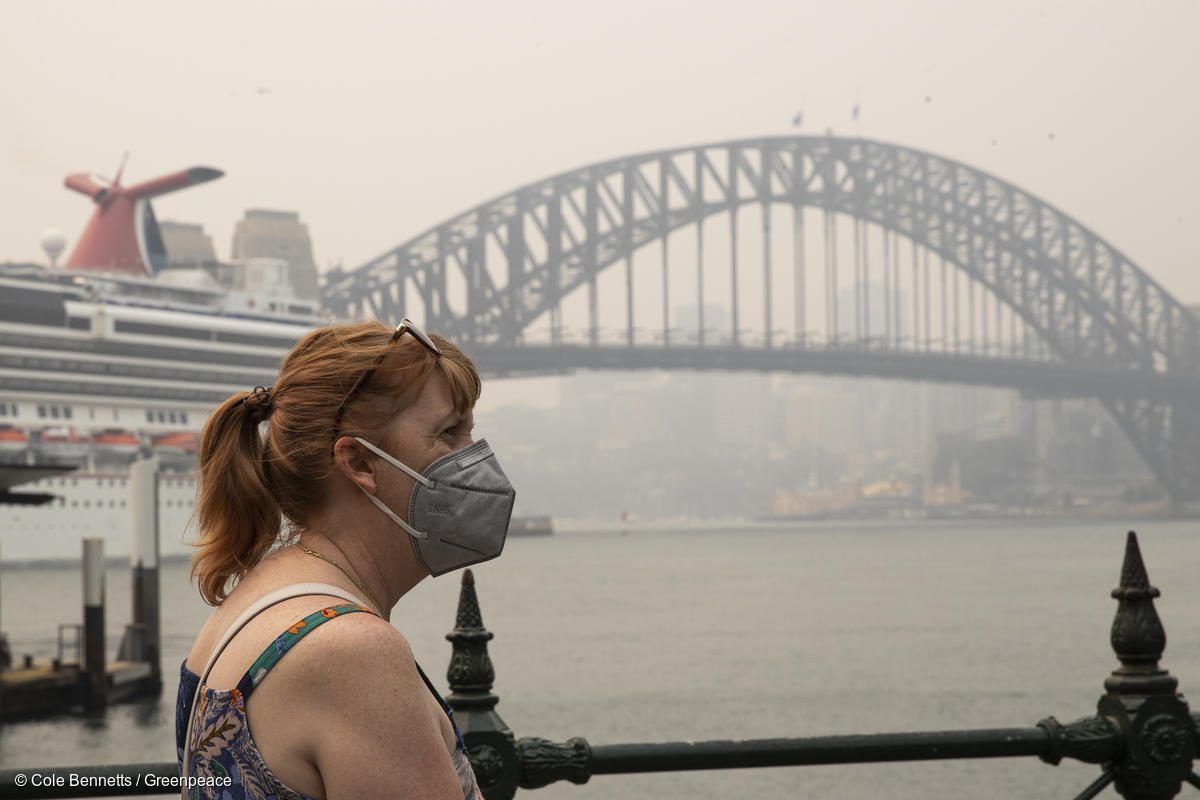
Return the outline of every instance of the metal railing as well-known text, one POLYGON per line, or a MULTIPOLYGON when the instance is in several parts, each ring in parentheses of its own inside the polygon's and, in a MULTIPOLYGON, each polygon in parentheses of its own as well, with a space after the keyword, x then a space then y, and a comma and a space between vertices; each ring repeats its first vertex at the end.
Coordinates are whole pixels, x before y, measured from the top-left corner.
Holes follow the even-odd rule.
MULTIPOLYGON (((1200 790, 1200 778, 1193 771, 1193 762, 1200 750, 1200 714, 1192 715, 1172 676, 1159 664, 1167 639, 1153 602, 1160 592, 1150 584, 1135 534, 1128 535, 1119 586, 1111 594, 1118 602, 1110 640, 1120 664, 1107 679, 1095 714, 1064 725, 1051 716, 1030 727, 755 740, 593 745, 579 737, 561 743, 534 737, 517 739, 495 710, 494 669, 486 648, 494 635, 484 627, 472 573, 464 572, 454 631, 446 635, 453 648, 447 675, 451 693, 447 698, 462 731, 476 776, 487 800, 508 800, 520 789, 535 789, 560 781, 585 784, 592 776, 671 771, 1033 756, 1054 766, 1066 758, 1100 766, 1097 778, 1077 795, 1075 800, 1090 800, 1111 784, 1126 800, 1170 800, 1187 784, 1200 790)), ((169 783, 179 775, 175 763, 46 768, 41 773, 72 774, 86 786, 18 787, 15 778, 38 770, 0 770, 0 798, 74 798, 178 793, 169 783)))

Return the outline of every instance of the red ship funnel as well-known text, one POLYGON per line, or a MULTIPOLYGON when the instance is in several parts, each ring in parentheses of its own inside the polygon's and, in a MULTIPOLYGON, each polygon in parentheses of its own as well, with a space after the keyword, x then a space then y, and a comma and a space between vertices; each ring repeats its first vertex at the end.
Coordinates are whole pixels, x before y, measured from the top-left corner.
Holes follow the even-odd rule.
POLYGON ((149 199, 221 177, 224 172, 208 167, 192 167, 126 188, 120 185, 120 174, 110 186, 89 173, 77 173, 67 176, 63 184, 68 188, 86 195, 96 203, 96 209, 66 263, 66 267, 73 270, 117 272, 143 277, 153 274, 166 263, 166 251, 149 199))

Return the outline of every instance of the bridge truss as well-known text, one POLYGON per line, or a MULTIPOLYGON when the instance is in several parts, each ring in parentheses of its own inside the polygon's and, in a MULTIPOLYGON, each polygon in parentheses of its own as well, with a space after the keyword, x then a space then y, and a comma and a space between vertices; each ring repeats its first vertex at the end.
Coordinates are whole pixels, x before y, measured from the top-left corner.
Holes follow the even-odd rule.
POLYGON ((996 384, 1036 390, 1044 378, 1058 391, 1096 397, 1107 407, 1175 500, 1200 501, 1200 332, 1196 318, 1143 270, 1078 221, 997 177, 931 153, 869 140, 823 136, 791 136, 726 142, 640 154, 586 166, 527 185, 451 218, 352 271, 329 276, 325 294, 328 307, 341 316, 397 320, 407 314, 443 334, 495 354, 495 372, 530 370, 535 352, 548 369, 610 365, 713 368, 791 369, 996 384))

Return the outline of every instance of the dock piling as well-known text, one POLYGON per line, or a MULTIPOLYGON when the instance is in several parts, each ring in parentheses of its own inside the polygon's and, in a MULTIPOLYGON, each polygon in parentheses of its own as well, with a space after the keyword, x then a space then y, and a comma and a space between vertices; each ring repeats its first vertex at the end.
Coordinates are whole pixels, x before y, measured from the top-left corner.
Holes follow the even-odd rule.
POLYGON ((126 629, 119 654, 120 660, 149 663, 153 681, 161 686, 161 662, 160 633, 161 628, 159 562, 159 474, 157 457, 150 456, 136 461, 130 466, 130 488, 133 532, 130 558, 132 586, 131 622, 126 629))
POLYGON ((103 539, 96 537, 83 538, 83 596, 84 654, 83 658, 85 707, 89 713, 103 710, 107 704, 108 677, 106 670, 105 647, 105 581, 103 539))

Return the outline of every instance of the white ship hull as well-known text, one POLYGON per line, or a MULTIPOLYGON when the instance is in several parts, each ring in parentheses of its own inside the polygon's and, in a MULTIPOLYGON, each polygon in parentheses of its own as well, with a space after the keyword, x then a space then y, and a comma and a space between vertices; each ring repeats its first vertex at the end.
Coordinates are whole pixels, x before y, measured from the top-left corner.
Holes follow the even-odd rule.
POLYGON ((196 439, 210 410, 233 393, 273 383, 280 360, 300 337, 322 322, 314 305, 279 297, 246 297, 223 292, 165 286, 153 280, 70 274, 20 265, 0 265, 0 426, 25 442, 5 440, 0 461, 27 465, 70 464, 76 470, 13 489, 56 495, 47 505, 0 505, 0 538, 3 560, 79 558, 82 537, 98 536, 106 539, 106 556, 127 555, 132 527, 127 466, 139 453, 157 452, 165 471, 160 482, 160 551, 163 556, 188 554, 196 485, 187 471, 194 467, 196 439))
MULTIPOLYGON (((131 545, 132 518, 128 472, 116 473, 70 473, 25 484, 20 490, 55 494, 58 499, 41 506, 0 506, 0 530, 3 536, 3 560, 80 559, 82 537, 105 538, 105 556, 128 556, 131 545)), ((191 520, 195 498, 194 477, 180 474, 160 474, 159 490, 160 555, 164 557, 186 555, 192 550, 185 543, 194 539, 195 529, 191 520)))

